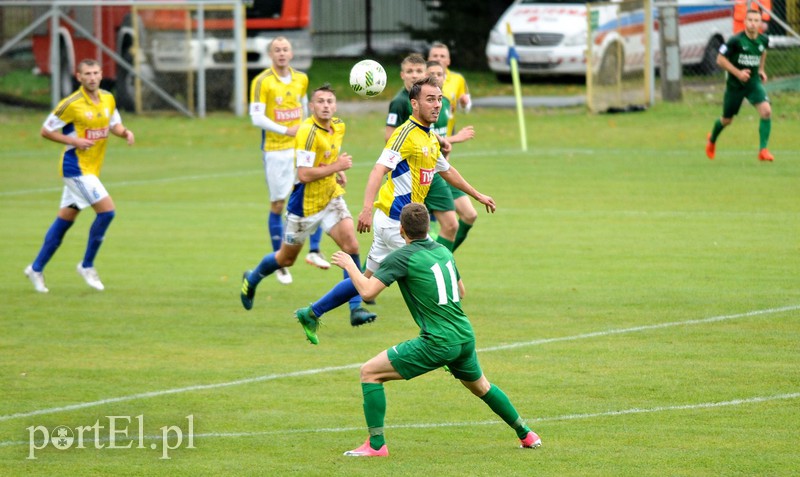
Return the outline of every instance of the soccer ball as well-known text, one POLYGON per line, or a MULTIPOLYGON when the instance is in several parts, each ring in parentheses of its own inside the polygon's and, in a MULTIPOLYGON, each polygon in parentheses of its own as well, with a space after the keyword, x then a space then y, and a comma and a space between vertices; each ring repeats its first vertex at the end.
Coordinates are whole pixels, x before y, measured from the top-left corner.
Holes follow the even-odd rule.
POLYGON ((362 60, 354 65, 351 70, 349 79, 350 85, 354 92, 363 97, 374 97, 381 93, 386 86, 387 78, 386 72, 382 66, 377 62, 373 60, 362 60))

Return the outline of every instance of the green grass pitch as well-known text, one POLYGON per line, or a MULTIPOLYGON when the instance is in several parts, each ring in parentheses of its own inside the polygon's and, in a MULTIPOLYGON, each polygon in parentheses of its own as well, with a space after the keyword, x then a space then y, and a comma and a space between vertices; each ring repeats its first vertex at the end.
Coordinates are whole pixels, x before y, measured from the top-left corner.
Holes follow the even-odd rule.
MULTIPOLYGON (((757 162, 757 116, 749 105, 721 137, 714 162, 704 158, 704 138, 719 110, 718 99, 695 98, 682 105, 660 105, 646 113, 593 117, 578 111, 527 111, 528 153, 520 152, 514 111, 477 109, 459 123, 475 125, 476 139, 455 148, 452 161, 467 179, 498 202, 497 214, 483 213, 456 258, 468 292, 463 304, 477 332, 480 361, 489 379, 503 388, 545 443, 538 451, 521 451, 513 433, 484 404, 442 371, 386 386, 388 459, 348 459, 340 454, 361 444, 366 437, 358 376, 358 365, 382 350, 418 333, 395 286, 378 298, 377 322, 354 330, 344 308, 326 314, 317 347, 309 345, 291 313, 324 293, 342 277, 339 270, 319 271, 300 261, 293 269, 294 285, 282 286, 271 276, 261 283, 252 312, 241 309, 238 294, 241 273, 268 252, 266 225, 267 199, 256 132, 247 119, 219 114, 203 120, 123 115, 138 140, 132 149, 112 137, 102 177, 118 208, 96 263, 107 290, 96 293, 73 270, 82 256, 93 212, 84 212, 45 271, 50 294, 37 295, 21 271, 33 259, 56 212, 61 188, 57 170, 59 147, 38 137, 46 113, 0 109, 0 324, 0 475, 260 475, 713 476, 790 475, 796 473, 800 387, 800 122, 796 98, 773 98, 772 165, 757 162), (61 450, 50 444, 30 457, 28 428, 89 427, 99 421, 101 441, 61 450), (162 428, 180 427, 184 441, 163 458, 162 428), (121 416, 117 445, 131 448, 108 449, 108 416, 121 416), (187 416, 191 416, 193 440, 189 449, 187 416)), ((348 126, 344 149, 354 156, 346 198, 353 214, 360 212, 366 176, 382 148, 384 113, 341 113, 348 126)), ((325 237, 322 248, 329 256, 335 244, 325 237)), ((372 237, 360 235, 363 257, 372 237)))

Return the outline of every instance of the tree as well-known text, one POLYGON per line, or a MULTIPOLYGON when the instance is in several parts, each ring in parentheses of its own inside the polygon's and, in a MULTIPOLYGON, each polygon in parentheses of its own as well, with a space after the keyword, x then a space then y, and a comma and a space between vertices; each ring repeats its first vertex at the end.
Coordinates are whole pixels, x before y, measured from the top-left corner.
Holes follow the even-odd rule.
POLYGON ((485 47, 490 31, 503 12, 514 0, 498 0, 494 1, 478 0, 421 0, 431 15, 431 21, 435 26, 431 29, 420 29, 410 25, 404 25, 406 29, 414 39, 421 39, 429 42, 438 41, 447 44, 454 59, 453 63, 456 68, 477 69, 482 69, 486 67, 485 47))

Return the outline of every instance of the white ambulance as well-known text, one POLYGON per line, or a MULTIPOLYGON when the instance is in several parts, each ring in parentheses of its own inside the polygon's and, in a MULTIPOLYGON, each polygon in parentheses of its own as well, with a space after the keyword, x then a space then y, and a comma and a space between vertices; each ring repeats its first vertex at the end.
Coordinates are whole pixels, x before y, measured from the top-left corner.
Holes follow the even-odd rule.
MULTIPOLYGON (((504 13, 490 33, 486 53, 490 69, 495 72, 500 80, 506 81, 510 78, 506 26, 510 25, 517 53, 520 73, 528 75, 585 75, 587 58, 587 3, 576 0, 516 0, 504 13)), ((591 2, 596 30, 593 36, 593 72, 602 79, 605 75, 614 75, 620 62, 626 72, 644 69, 644 13, 641 6, 615 0, 611 2, 591 2)), ((709 73, 716 71, 716 58, 719 47, 733 34, 732 1, 702 0, 677 0, 681 61, 684 66, 692 66, 700 72, 709 73)), ((654 1, 655 24, 652 44, 656 66, 659 60, 658 23, 657 5, 654 1)))

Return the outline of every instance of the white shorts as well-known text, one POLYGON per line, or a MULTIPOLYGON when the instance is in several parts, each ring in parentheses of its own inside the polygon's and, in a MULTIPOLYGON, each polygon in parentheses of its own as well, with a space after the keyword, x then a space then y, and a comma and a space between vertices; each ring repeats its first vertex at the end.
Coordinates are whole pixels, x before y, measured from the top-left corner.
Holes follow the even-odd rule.
POLYGON ((322 211, 307 217, 301 217, 287 212, 287 220, 284 231, 284 242, 290 245, 302 245, 309 236, 320 226, 325 233, 329 233, 332 228, 341 221, 352 217, 344 200, 343 196, 338 196, 330 201, 322 211))
POLYGON ((109 195, 97 176, 93 175, 83 175, 74 177, 64 177, 63 181, 65 185, 62 195, 60 208, 74 206, 81 210, 90 206, 96 203, 109 195))
POLYGON ((295 171, 294 167, 295 153, 293 149, 275 151, 265 151, 262 155, 262 160, 264 165, 266 181, 269 190, 270 202, 273 202, 287 199, 291 192, 295 181, 295 171))
POLYGON ((400 234, 400 221, 392 219, 379 209, 374 212, 372 228, 373 230, 373 241, 367 257, 367 269, 373 272, 377 271, 382 261, 389 253, 406 245, 405 241, 400 234))

